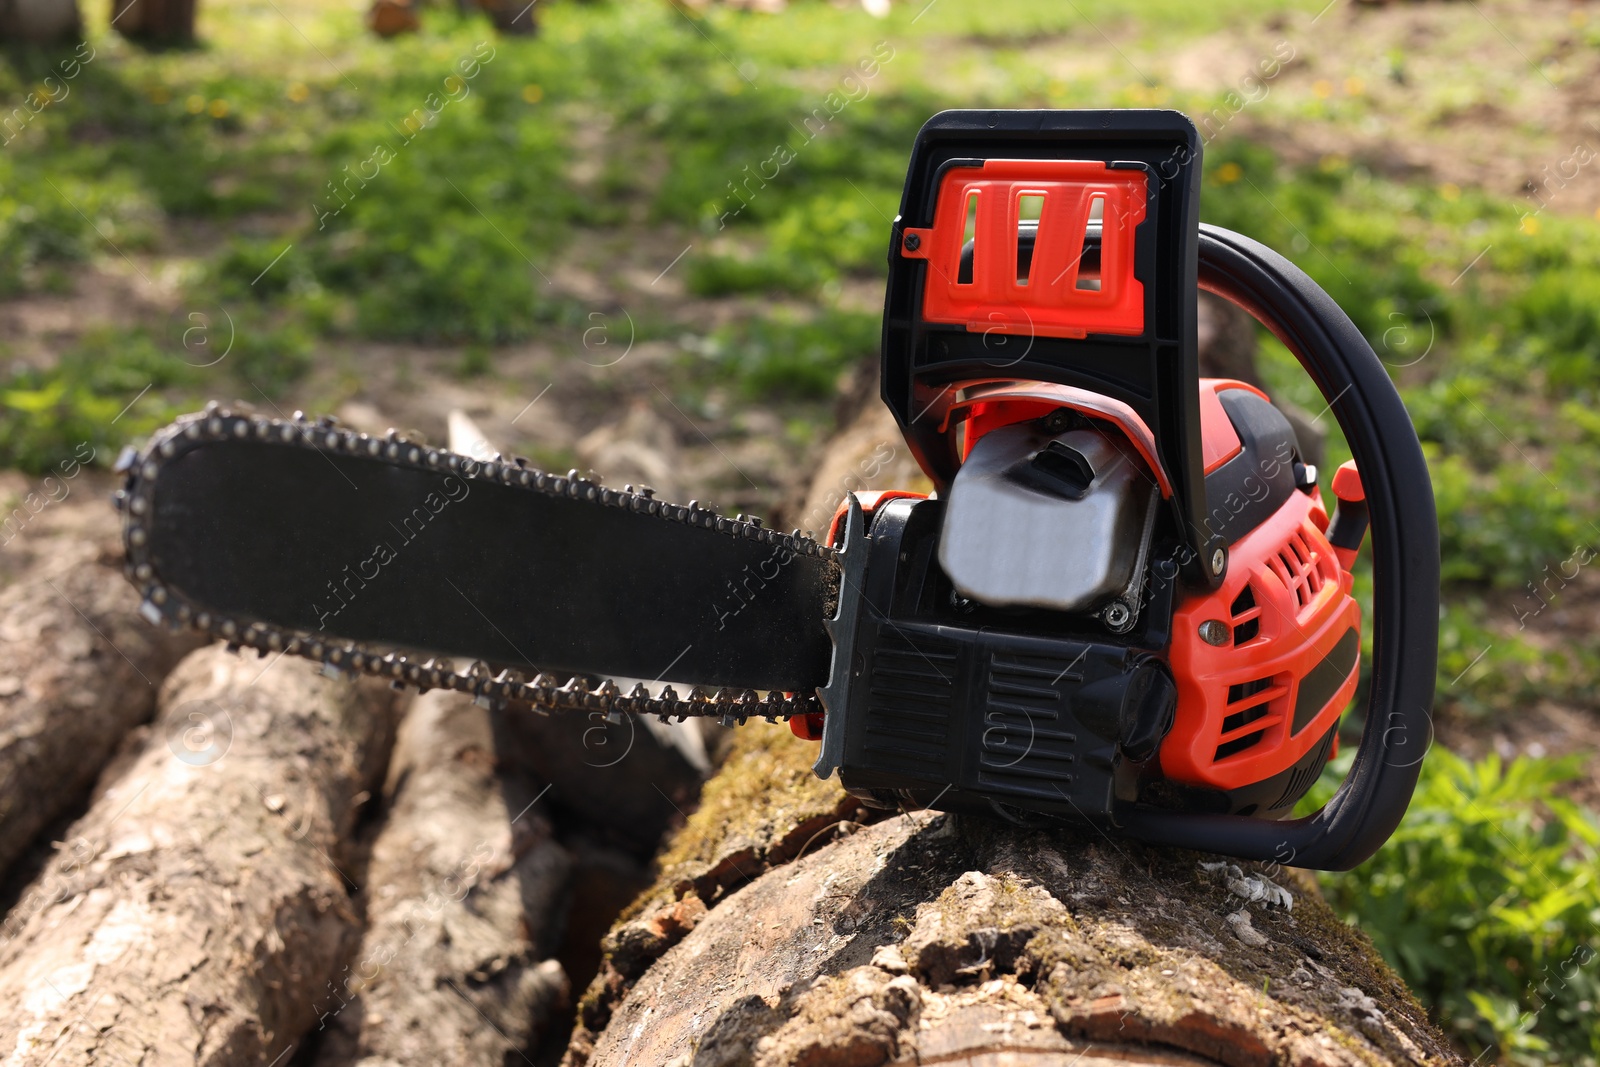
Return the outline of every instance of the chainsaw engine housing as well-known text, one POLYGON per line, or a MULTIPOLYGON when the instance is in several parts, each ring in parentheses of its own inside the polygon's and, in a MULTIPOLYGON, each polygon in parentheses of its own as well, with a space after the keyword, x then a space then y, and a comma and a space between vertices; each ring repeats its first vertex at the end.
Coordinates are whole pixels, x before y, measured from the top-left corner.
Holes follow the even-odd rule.
POLYGON ((1289 423, 1258 391, 1235 381, 1202 381, 1204 437, 1213 444, 1205 473, 1208 498, 1223 502, 1214 521, 1231 555, 1228 577, 1217 590, 1184 590, 1177 578, 1182 547, 1156 531, 1157 480, 1119 424, 1062 406, 1038 416, 1037 389, 987 389, 983 403, 963 409, 966 459, 945 500, 895 499, 874 508, 840 776, 845 787, 873 804, 983 811, 1018 818, 1054 815, 1115 825, 1119 808, 1139 803, 1221 813, 1282 817, 1304 795, 1332 753, 1339 716, 1357 681, 1359 608, 1349 594, 1351 582, 1323 533, 1329 521, 1289 423))
POLYGON ((1300 270, 1259 243, 1199 222, 1201 139, 1185 116, 1169 111, 952 111, 933 117, 918 135, 890 242, 882 348, 881 392, 934 493, 857 494, 830 532, 843 568, 824 712, 791 720, 797 734, 823 741, 815 768, 872 804, 1085 822, 1147 841, 1325 869, 1346 869, 1373 854, 1404 814, 1427 741, 1437 648, 1438 535, 1422 453, 1389 376, 1349 317, 1300 270), (1301 361, 1355 456, 1334 474, 1327 504, 1287 420, 1255 386, 1199 377, 1196 294, 1205 288, 1254 315, 1301 361), (1356 758, 1344 783, 1319 813, 1296 819, 1291 812, 1338 749, 1340 720, 1361 680, 1362 609, 1352 597, 1351 570, 1372 523, 1372 671, 1356 758))

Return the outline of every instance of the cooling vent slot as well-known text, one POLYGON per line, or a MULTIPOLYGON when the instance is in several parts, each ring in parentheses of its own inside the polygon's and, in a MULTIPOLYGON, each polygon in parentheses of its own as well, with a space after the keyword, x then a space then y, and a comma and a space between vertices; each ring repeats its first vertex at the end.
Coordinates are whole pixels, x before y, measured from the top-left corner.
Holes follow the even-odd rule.
POLYGON ((1233 644, 1240 645, 1259 636, 1260 627, 1259 618, 1261 610, 1256 601, 1252 587, 1248 583, 1231 605, 1230 612, 1233 624, 1233 644))
POLYGON ((1268 560, 1269 565, 1288 591, 1294 596, 1297 607, 1303 609, 1314 599, 1326 579, 1319 554, 1309 546, 1301 532, 1297 531, 1290 535, 1281 549, 1268 560))
POLYGON ((1282 712, 1273 710, 1273 702, 1286 696, 1287 688, 1268 677, 1231 685, 1228 690, 1227 712, 1213 759, 1219 761, 1252 748, 1264 739, 1267 728, 1282 721, 1282 712))
MULTIPOLYGON (((1265 717, 1268 711, 1268 704, 1259 703, 1230 714, 1224 718, 1223 732, 1231 732, 1265 717)), ((1233 703, 1234 691, 1249 689, 1249 692, 1241 693, 1238 699, 1242 700, 1244 696, 1252 695, 1270 686, 1270 679, 1260 679, 1255 682, 1230 687, 1230 704, 1233 703)))
POLYGON ((919 636, 914 643, 908 636, 887 628, 880 631, 872 653, 866 715, 864 748, 878 757, 884 766, 924 774, 930 764, 939 765, 945 760, 954 685, 959 664, 955 645, 919 636))
POLYGON ((1268 810, 1277 810, 1297 802, 1320 775, 1327 761, 1328 755, 1337 731, 1337 725, 1330 728, 1308 757, 1292 770, 1283 792, 1268 810))
POLYGON ((1074 780, 1080 755, 1080 728, 1068 712, 1060 684, 1075 685, 1083 679, 1072 661, 1041 656, 1025 658, 994 653, 991 657, 985 690, 984 729, 978 755, 980 781, 990 787, 1020 794, 1058 797, 1055 782, 1065 787, 1074 780))

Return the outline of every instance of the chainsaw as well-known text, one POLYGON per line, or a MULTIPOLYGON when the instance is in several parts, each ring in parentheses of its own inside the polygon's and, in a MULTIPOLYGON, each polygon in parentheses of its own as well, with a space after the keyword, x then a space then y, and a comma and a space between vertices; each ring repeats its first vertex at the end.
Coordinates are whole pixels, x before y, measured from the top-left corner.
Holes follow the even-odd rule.
POLYGON ((1262 244, 1198 221, 1201 140, 1181 113, 1152 111, 946 111, 920 130, 890 240, 880 390, 934 491, 849 494, 823 540, 581 475, 544 473, 515 458, 476 459, 406 438, 213 404, 166 427, 123 461, 126 564, 150 622, 204 630, 238 647, 310 657, 334 673, 382 675, 401 687, 456 689, 502 709, 779 721, 820 746, 814 770, 872 806, 987 814, 1027 826, 1075 823, 1153 843, 1328 870, 1354 867, 1386 841, 1408 805, 1428 740, 1437 648, 1438 534, 1427 471, 1415 433, 1386 371, 1352 321, 1304 273, 1262 244), (1257 387, 1198 375, 1197 292, 1203 288, 1246 309, 1296 354, 1343 430, 1354 458, 1322 482, 1285 417, 1257 387), (1362 618, 1351 575, 1371 524, 1372 655, 1360 744, 1344 784, 1319 813, 1291 816, 1338 746, 1340 720, 1361 684, 1362 618))

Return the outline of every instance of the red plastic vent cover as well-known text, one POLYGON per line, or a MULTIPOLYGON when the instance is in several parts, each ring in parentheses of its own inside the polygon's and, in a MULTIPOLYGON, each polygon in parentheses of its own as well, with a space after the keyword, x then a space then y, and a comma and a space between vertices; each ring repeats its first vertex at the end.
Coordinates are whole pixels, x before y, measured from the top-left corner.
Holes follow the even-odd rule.
POLYGON ((926 321, 965 325, 969 331, 1080 339, 1088 334, 1138 335, 1144 332, 1144 287, 1134 276, 1134 230, 1146 216, 1147 174, 1142 169, 1112 167, 1100 161, 1023 160, 988 159, 981 167, 953 166, 941 178, 932 229, 905 228, 901 254, 929 261, 921 313, 926 321), (1037 227, 1031 259, 1020 249, 1020 233, 1031 220, 1037 227), (971 241, 971 262, 964 271, 962 254, 971 241))

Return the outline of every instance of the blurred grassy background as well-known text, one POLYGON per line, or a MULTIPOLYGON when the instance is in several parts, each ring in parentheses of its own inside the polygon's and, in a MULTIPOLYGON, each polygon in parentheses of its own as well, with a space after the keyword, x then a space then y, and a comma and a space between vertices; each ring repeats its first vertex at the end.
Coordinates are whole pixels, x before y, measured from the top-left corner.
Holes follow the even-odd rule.
MULTIPOLYGON (((537 39, 497 38, 483 21, 429 8, 421 32, 383 42, 363 31, 358 0, 203 3, 199 46, 146 52, 110 33, 96 7, 83 47, 0 53, 0 323, 0 466, 43 473, 89 441, 106 463, 120 444, 212 396, 322 412, 355 402, 438 428, 436 402, 497 404, 502 443, 564 470, 575 434, 630 404, 667 402, 715 449, 739 460, 722 478, 728 503, 764 511, 797 476, 825 431, 840 376, 876 351, 886 237, 916 128, 942 107, 1178 106, 1208 134, 1202 214, 1288 253, 1344 306, 1391 367, 1431 458, 1447 579, 1438 690, 1440 737, 1465 760, 1436 748, 1406 826, 1377 861, 1324 884, 1467 1048, 1513 1064, 1599 1061, 1600 833, 1595 820, 1600 593, 1592 568, 1600 446, 1600 3, 1359 5, 1269 0, 1139 0, 1112 10, 1011 0, 944 0, 895 8, 886 20, 815 2, 767 17, 720 9, 694 17, 658 1, 544 5, 537 39)), ((1315 413, 1325 407, 1290 355, 1267 339, 1265 371, 1277 391, 1315 413)))

